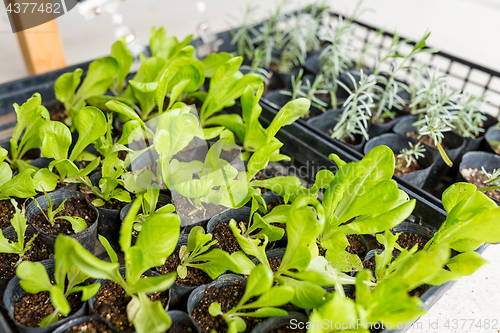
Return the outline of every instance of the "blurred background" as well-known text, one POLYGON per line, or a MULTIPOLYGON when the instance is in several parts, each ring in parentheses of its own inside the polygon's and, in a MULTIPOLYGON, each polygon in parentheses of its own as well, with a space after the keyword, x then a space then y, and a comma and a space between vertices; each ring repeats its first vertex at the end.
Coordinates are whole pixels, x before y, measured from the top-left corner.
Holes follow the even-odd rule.
MULTIPOLYGON (((390 32, 398 31, 402 36, 417 40, 428 29, 432 32, 428 44, 443 51, 496 70, 500 70, 500 43, 497 35, 500 31, 500 0, 365 0, 362 6, 373 10, 362 15, 360 21, 379 27, 383 27, 390 32)), ((171 1, 159 0, 126 0, 119 3, 118 11, 123 17, 123 23, 132 29, 140 42, 147 44, 152 26, 166 26, 169 35, 174 35, 180 38, 195 33, 201 19, 197 9, 198 0, 171 1)), ((115 41, 114 28, 110 14, 104 12, 90 20, 85 20, 76 8, 56 20, 63 44, 67 64, 72 65, 91 60, 109 54, 110 45, 115 41)), ((27 75, 16 36, 11 32, 7 14, 4 7, 0 5, 0 83, 6 82, 21 78, 27 75)), ((206 0, 206 15, 212 32, 226 31, 231 24, 235 26, 240 22, 246 5, 246 1, 206 0)), ((268 0, 252 0, 251 4, 257 7, 254 17, 258 20, 266 18, 270 10, 276 7, 278 1, 268 0)), ((357 2, 350 0, 327 0, 334 11, 343 14, 350 13, 357 2)), ((298 1, 292 0, 285 10, 293 10, 307 5, 309 1, 298 1)))

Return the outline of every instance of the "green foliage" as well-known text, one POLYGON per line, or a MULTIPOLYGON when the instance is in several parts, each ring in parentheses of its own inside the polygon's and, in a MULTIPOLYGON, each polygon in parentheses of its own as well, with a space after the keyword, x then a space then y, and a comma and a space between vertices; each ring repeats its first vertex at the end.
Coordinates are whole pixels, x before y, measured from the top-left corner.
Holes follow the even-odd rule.
POLYGON ((125 69, 124 59, 117 60, 113 57, 104 57, 96 60, 91 63, 85 77, 80 86, 83 70, 77 69, 72 73, 66 73, 60 76, 56 81, 54 87, 56 98, 63 103, 65 108, 68 112, 68 118, 67 123, 73 127, 79 121, 75 119, 80 110, 86 106, 86 101, 91 97, 103 95, 114 83, 117 75, 123 76, 125 69))
POLYGON ((134 326, 138 333, 154 332, 159 333, 169 328, 171 322, 161 306, 161 301, 152 302, 146 295, 167 290, 175 281, 177 274, 171 273, 166 275, 143 278, 142 274, 149 269, 163 265, 174 250, 180 233, 180 218, 174 214, 155 214, 145 221, 142 229, 137 238, 135 245, 131 246, 133 225, 138 211, 141 205, 141 199, 137 198, 134 202, 121 227, 119 243, 125 259, 125 278, 120 273, 116 254, 107 241, 102 242, 113 262, 105 262, 95 257, 72 238, 63 236, 58 237, 57 241, 63 244, 65 251, 65 259, 69 263, 74 264, 83 272, 94 278, 108 279, 119 284, 132 299, 127 308, 128 319, 134 326))
POLYGON ((58 237, 55 244, 55 252, 58 253, 56 259, 54 275, 55 284, 52 284, 45 267, 40 262, 35 262, 23 261, 17 268, 16 273, 20 280, 20 284, 23 289, 29 293, 36 294, 45 291, 50 293, 50 300, 55 309, 53 313, 44 318, 38 325, 42 327, 56 323, 59 319, 59 315, 67 316, 71 313, 71 308, 67 299, 70 294, 81 292, 82 294, 81 299, 83 303, 97 293, 101 284, 89 284, 83 285, 89 276, 79 270, 73 265, 62 254, 68 249, 58 237))
POLYGON ((249 317, 262 318, 287 315, 286 311, 279 308, 278 307, 287 303, 293 298, 293 289, 285 286, 273 286, 273 274, 270 268, 263 265, 258 265, 251 271, 246 284, 245 292, 236 306, 226 312, 223 312, 219 303, 215 302, 210 305, 209 311, 212 316, 222 316, 228 325, 228 332, 234 333, 238 332, 242 332, 246 330, 246 324, 241 317, 244 316, 249 317), (248 303, 252 297, 258 297, 256 301, 248 303))
POLYGON ((48 207, 47 206, 47 211, 45 214, 44 208, 43 210, 35 197, 33 200, 39 209, 41 213, 46 219, 54 228, 57 220, 65 220, 71 223, 72 229, 75 234, 83 231, 87 229, 87 223, 83 218, 75 216, 55 216, 64 210, 64 205, 67 199, 64 199, 61 203, 57 208, 54 207, 55 201, 51 199, 49 195, 45 192, 45 196, 48 207))
POLYGON ((24 254, 30 250, 33 242, 37 235, 34 235, 25 245, 25 234, 27 227, 27 222, 25 216, 24 205, 20 211, 17 202, 13 199, 11 199, 12 206, 15 208, 15 212, 10 222, 16 233, 17 237, 17 241, 9 241, 0 231, 0 253, 13 253, 19 255, 19 259, 14 265, 16 268, 22 261, 24 254))
POLYGON ((11 156, 9 159, 6 155, 4 158, 11 164, 13 169, 18 169, 21 171, 31 167, 24 161, 22 159, 27 152, 32 149, 39 148, 41 145, 41 140, 38 135, 38 128, 42 126, 50 120, 49 114, 46 108, 40 104, 42 101, 39 93, 36 93, 22 105, 14 104, 17 120, 10 142, 11 150, 11 156))

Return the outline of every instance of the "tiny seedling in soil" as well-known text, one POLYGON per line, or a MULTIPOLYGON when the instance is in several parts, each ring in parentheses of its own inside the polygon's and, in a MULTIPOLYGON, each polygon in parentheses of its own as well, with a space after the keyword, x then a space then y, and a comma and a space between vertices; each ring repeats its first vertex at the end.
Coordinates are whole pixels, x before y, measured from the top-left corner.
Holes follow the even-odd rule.
POLYGON ((420 142, 414 145, 412 142, 408 142, 409 148, 403 148, 398 155, 395 154, 396 160, 396 166, 395 173, 399 175, 407 174, 422 169, 418 162, 418 159, 425 156, 424 153, 426 150, 424 145, 420 143, 420 142))
POLYGON ((53 228, 60 225, 55 222, 58 220, 64 220, 70 223, 72 229, 75 234, 83 231, 87 229, 88 225, 84 218, 76 216, 56 216, 60 213, 65 209, 64 205, 67 200, 68 199, 64 199, 62 203, 56 208, 55 205, 55 200, 52 200, 49 195, 45 192, 45 196, 48 206, 46 210, 42 209, 37 200, 34 197, 33 200, 39 209, 41 213, 50 224, 53 228))

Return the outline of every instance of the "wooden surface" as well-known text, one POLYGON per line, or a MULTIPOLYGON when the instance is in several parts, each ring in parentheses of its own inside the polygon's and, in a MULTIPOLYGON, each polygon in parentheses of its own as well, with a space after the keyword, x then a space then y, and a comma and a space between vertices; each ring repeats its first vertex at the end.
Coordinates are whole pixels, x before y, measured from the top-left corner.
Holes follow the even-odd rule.
POLYGON ((29 75, 39 74, 66 67, 63 46, 59 34, 56 21, 54 20, 42 25, 16 33, 27 70, 29 75))

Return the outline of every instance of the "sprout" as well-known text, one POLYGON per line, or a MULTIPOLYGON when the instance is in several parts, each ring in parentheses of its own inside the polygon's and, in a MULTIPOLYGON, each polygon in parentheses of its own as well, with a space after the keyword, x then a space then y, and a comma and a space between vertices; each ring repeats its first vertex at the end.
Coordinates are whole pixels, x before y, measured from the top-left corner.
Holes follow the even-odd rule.
POLYGON ((244 65, 240 66, 240 69, 245 69, 249 71, 249 73, 252 73, 260 75, 265 83, 268 84, 270 76, 269 72, 265 70, 266 69, 260 67, 260 65, 263 61, 265 54, 264 55, 264 50, 259 49, 255 49, 254 52, 253 58, 250 66, 246 65, 244 65))
POLYGON ((231 30, 231 33, 233 36, 231 43, 233 45, 237 44, 237 51, 238 55, 251 59, 254 54, 254 44, 253 37, 259 34, 251 22, 253 16, 258 8, 259 7, 247 4, 244 15, 243 14, 243 19, 238 19, 238 25, 240 25, 240 28, 231 30))
POLYGON ((410 148, 409 149, 403 148, 400 153, 400 154, 396 156, 399 158, 404 158, 407 164, 406 167, 408 168, 414 160, 417 161, 420 157, 424 157, 426 155, 422 154, 426 151, 425 146, 424 146, 419 142, 416 144, 414 146, 412 142, 408 142, 410 148))
POLYGON ((481 167, 482 172, 485 174, 488 179, 485 182, 484 180, 484 184, 489 185, 500 186, 500 169, 495 169, 491 174, 487 172, 484 168, 485 167, 481 167))
POLYGON ((309 80, 305 80, 305 86, 302 79, 303 73, 303 69, 301 69, 298 74, 297 78, 292 74, 292 92, 284 90, 281 90, 280 93, 284 95, 291 96, 291 99, 294 100, 298 98, 307 98, 311 103, 311 105, 323 111, 324 111, 328 104, 322 100, 316 97, 316 94, 328 94, 328 90, 322 88, 324 81, 322 75, 317 75, 312 85, 309 80))
POLYGON ((477 97, 463 93, 459 98, 466 101, 456 109, 452 111, 453 119, 453 123, 458 133, 466 138, 474 139, 486 130, 482 126, 487 118, 481 110, 485 96, 484 95, 477 97))

